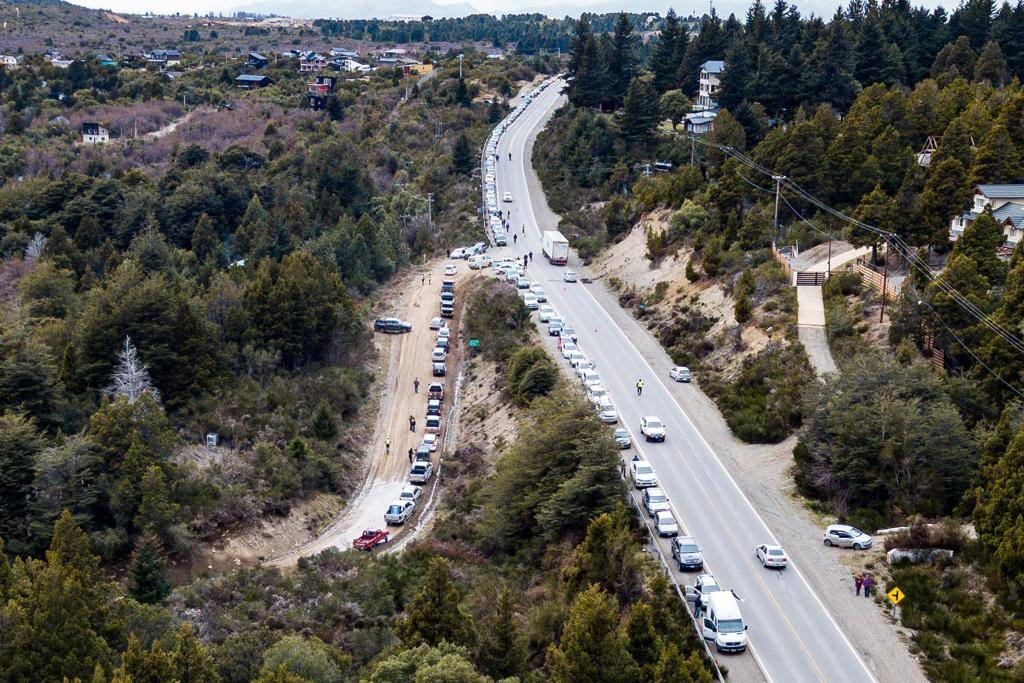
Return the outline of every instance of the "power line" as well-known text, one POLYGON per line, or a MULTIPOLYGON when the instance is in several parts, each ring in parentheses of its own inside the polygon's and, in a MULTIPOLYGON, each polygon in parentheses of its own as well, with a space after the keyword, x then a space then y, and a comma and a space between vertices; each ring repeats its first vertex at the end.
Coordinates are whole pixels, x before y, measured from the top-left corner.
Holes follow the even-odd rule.
MULTIPOLYGON (((933 273, 928 265, 916 253, 913 247, 902 240, 899 236, 853 218, 819 200, 790 179, 783 177, 779 181, 799 197, 816 207, 855 227, 859 227, 869 232, 885 238, 887 243, 928 279, 935 286, 943 291, 970 315, 1009 344, 1018 353, 1024 354, 1024 342, 1000 325, 940 277, 933 273)), ((718 149, 745 166, 773 178, 778 174, 731 147, 710 142, 691 133, 688 137, 704 146, 718 149)))

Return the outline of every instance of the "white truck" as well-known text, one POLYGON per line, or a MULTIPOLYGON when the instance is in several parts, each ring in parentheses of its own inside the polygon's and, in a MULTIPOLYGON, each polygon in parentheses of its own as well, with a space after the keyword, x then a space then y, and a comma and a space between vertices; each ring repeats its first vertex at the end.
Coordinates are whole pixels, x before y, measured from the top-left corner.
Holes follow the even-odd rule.
POLYGON ((542 249, 544 255, 552 265, 566 265, 568 260, 568 251, 569 247, 567 239, 558 231, 544 231, 542 237, 542 249))

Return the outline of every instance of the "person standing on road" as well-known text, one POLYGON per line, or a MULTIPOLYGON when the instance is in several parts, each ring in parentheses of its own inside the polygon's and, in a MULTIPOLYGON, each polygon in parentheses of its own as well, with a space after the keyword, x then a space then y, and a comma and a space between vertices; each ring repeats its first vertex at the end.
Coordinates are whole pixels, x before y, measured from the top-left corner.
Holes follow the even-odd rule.
POLYGON ((417 376, 414 380, 414 393, 418 393, 418 390, 420 385, 420 381, 417 376))
POLYGON ((414 452, 413 448, 410 447, 408 450, 408 455, 409 463, 412 464, 414 459, 414 452))
POLYGON ((517 239, 518 235, 514 233, 513 234, 513 238, 514 244, 517 243, 517 239))
POLYGON ((870 597, 872 589, 874 585, 874 581, 871 574, 866 574, 863 580, 864 597, 870 597))
POLYGON ((619 467, 621 476, 624 480, 626 476, 626 464, 624 459, 620 459, 620 467, 619 467))
POLYGON ((386 454, 390 454, 390 438, 386 436, 385 441, 386 454))
POLYGON ((859 572, 854 575, 855 593, 856 596, 860 596, 861 591, 864 580, 864 576, 859 572))
POLYGON ((528 257, 524 253, 523 258, 523 266, 524 268, 527 267, 528 261, 528 257))
POLYGON ((512 156, 510 151, 508 154, 508 158, 510 162, 512 160, 512 156))
POLYGON ((416 421, 414 417, 410 415, 409 419, 410 431, 415 433, 416 429, 416 421))
POLYGON ((421 285, 425 284, 426 282, 426 274, 424 273, 422 274, 421 275, 421 285))
POLYGON ((643 378, 639 379, 638 379, 636 383, 637 395, 639 398, 642 394, 643 389, 644 387, 644 383, 642 379, 643 378))
POLYGON ((528 255, 529 257, 529 261, 532 262, 533 258, 533 253, 531 250, 528 255))
POLYGON ((695 598, 694 609, 694 618, 700 618, 702 611, 703 604, 701 594, 697 593, 695 598))

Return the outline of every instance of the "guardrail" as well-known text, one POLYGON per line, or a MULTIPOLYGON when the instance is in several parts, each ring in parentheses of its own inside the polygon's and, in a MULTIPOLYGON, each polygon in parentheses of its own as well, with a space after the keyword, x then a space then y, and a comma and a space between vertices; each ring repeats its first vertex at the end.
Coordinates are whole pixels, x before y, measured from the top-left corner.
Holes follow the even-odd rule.
POLYGON ((724 683, 725 679, 716 659, 703 636, 700 626, 689 607, 684 590, 680 585, 673 571, 658 542, 658 536, 652 527, 650 522, 644 515, 640 504, 632 493, 627 491, 625 495, 632 504, 637 515, 647 531, 657 557, 682 604, 684 610, 692 624, 699 640, 703 647, 706 657, 713 667, 716 678, 720 683, 724 683))

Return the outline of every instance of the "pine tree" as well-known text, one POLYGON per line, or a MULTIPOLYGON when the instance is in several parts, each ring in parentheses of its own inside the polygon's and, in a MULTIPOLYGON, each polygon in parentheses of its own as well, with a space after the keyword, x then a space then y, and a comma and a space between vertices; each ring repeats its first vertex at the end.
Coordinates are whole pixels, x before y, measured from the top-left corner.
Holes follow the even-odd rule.
POLYGON ((493 615, 484 622, 480 638, 479 661, 482 669, 496 679, 501 679, 522 676, 525 669, 526 657, 526 641, 522 628, 517 621, 515 600, 512 591, 507 587, 502 589, 498 596, 493 615))
POLYGON ((654 132, 659 122, 660 114, 658 110, 658 101, 648 76, 638 76, 631 81, 623 103, 622 109, 619 113, 619 128, 623 138, 630 144, 641 147, 649 145, 653 139, 654 132))
POLYGON ((129 637, 128 648, 122 656, 122 663, 116 673, 130 677, 131 683, 176 683, 176 673, 171 654, 164 651, 159 641, 155 641, 148 652, 143 649, 137 637, 133 634, 129 637))
POLYGON ((1014 183, 1024 179, 1024 171, 1022 171, 1021 154, 1013 143, 1005 121, 1000 119, 995 122, 985 137, 975 156, 970 182, 973 185, 985 183, 1014 183))
MULTIPOLYGON (((894 202, 882 189, 880 185, 876 185, 873 191, 864 197, 853 213, 853 217, 857 220, 890 233, 894 230, 894 220, 896 213, 896 208, 894 202)), ((872 246, 872 261, 877 263, 877 250, 883 239, 877 233, 859 228, 854 228, 849 237, 849 241, 856 246, 872 246)))
MULTIPOLYGON (((1007 329, 1014 330, 1024 318, 1024 250, 1015 249, 1010 262, 1000 306, 994 317, 996 323, 1007 329)), ((981 354, 987 366, 997 369, 1002 380, 1016 387, 1024 386, 1024 357, 1002 337, 992 334, 987 337, 981 354)), ((1016 397, 1004 384, 982 368, 978 368, 977 375, 987 397, 1001 397, 1000 403, 1016 397)))
POLYGON ((21 414, 6 412, 0 416, 0 538, 7 540, 9 552, 16 553, 24 552, 29 542, 29 513, 36 458, 45 445, 44 439, 37 429, 35 421, 21 414))
POLYGON ((211 218, 204 212, 200 216, 197 222, 191 238, 191 249, 200 261, 204 261, 208 259, 216 259, 218 255, 220 243, 211 218))
POLYGON ((81 219, 75 232, 74 239, 75 244, 83 253, 98 247, 102 244, 104 238, 97 220, 92 214, 85 214, 81 219))
POLYGON ((691 108, 691 103, 679 89, 673 89, 663 93, 659 101, 660 116, 670 120, 674 130, 677 128, 678 124, 682 122, 691 108))
MULTIPOLYGON (((623 12, 618 15, 611 40, 611 52, 608 59, 605 63, 607 70, 606 93, 607 102, 611 107, 616 108, 621 104, 629 89, 636 74, 637 57, 636 52, 636 39, 633 33, 632 25, 628 15, 623 12)), ((652 96, 657 91, 652 89, 652 96)))
POLYGON ((1007 269, 1005 263, 998 257, 997 248, 1003 243, 1005 236, 1002 227, 993 216, 990 209, 985 209, 963 232, 954 245, 952 254, 967 256, 973 260, 981 274, 994 286, 1001 286, 1005 280, 1007 269))
POLYGON ((927 235, 927 244, 932 247, 945 249, 949 243, 949 221, 966 208, 970 200, 970 190, 967 183, 967 173, 965 167, 958 159, 950 157, 933 166, 921 196, 919 221, 923 232, 927 235))
POLYGON ((675 59, 679 37, 681 29, 678 17, 674 10, 670 8, 665 17, 664 24, 650 59, 650 68, 654 76, 653 86, 657 93, 666 93, 675 87, 675 74, 678 63, 675 59))
POLYGON ((159 536, 165 533, 175 520, 180 506, 170 499, 169 489, 163 469, 157 465, 151 465, 146 469, 141 481, 140 492, 140 502, 134 522, 136 527, 149 534, 159 536))
POLYGON ((869 12, 862 24, 857 38, 854 75, 863 87, 882 81, 883 56, 886 42, 877 12, 873 10, 869 12))
POLYGON ((333 412, 330 405, 325 401, 321 401, 318 405, 312 424, 313 431, 317 438, 328 442, 337 436, 338 432, 337 426, 333 412))
POLYGON ((3 538, 0 538, 0 607, 6 602, 8 593, 12 580, 12 571, 7 556, 4 552, 3 538))
POLYGON ((840 10, 827 27, 825 34, 817 43, 807 65, 804 87, 805 99, 810 102, 828 103, 840 111, 847 111, 854 100, 855 93, 850 58, 852 51, 840 10))
POLYGON ((687 658, 683 656, 675 643, 667 643, 662 650, 653 677, 653 683, 711 683, 713 679, 711 673, 701 660, 699 654, 695 651, 687 658))
POLYGON ((411 648, 423 643, 437 647, 444 640, 453 644, 470 646, 476 641, 476 631, 472 617, 461 609, 459 590, 452 579, 448 562, 444 558, 436 557, 430 560, 423 585, 408 607, 405 616, 396 626, 396 632, 404 647, 411 648))
POLYGON ((165 566, 152 542, 147 541, 143 543, 136 555, 132 570, 132 580, 129 592, 131 596, 141 603, 148 604, 160 604, 170 595, 171 587, 165 576, 165 566))
POLYGON ((574 683, 585 681, 592 683, 616 683, 632 680, 638 675, 638 669, 627 648, 625 639, 619 627, 617 610, 614 599, 593 585, 577 596, 572 607, 559 644, 548 646, 547 665, 552 683, 574 683))
POLYGON ((191 624, 183 623, 177 631, 177 641, 172 659, 178 683, 218 683, 220 678, 217 672, 212 658, 196 637, 191 624))
POLYGON ((254 261, 269 254, 273 241, 271 236, 270 219, 269 213, 264 209, 258 195, 254 194, 250 200, 235 233, 234 253, 238 256, 243 256, 254 261))
POLYGON ((661 638, 659 634, 659 628, 654 619, 654 612, 650 605, 644 602, 640 602, 633 605, 626 626, 627 648, 633 659, 640 668, 644 680, 652 680, 661 653, 661 638))
POLYGON ((452 170, 454 174, 467 175, 472 171, 475 166, 473 152, 467 137, 463 132, 457 139, 452 150, 452 170))
POLYGON ((583 542, 576 548, 569 566, 564 571, 570 593, 580 592, 593 584, 624 601, 633 599, 639 594, 640 586, 639 568, 629 517, 620 506, 615 513, 604 513, 593 519, 588 526, 583 542))
POLYGON ((986 82, 997 88, 1001 88, 1005 83, 1006 61, 999 45, 995 40, 991 40, 985 44, 974 66, 974 80, 986 82))
POLYGON ((1014 438, 1000 460, 984 474, 985 481, 982 492, 976 497, 977 502, 973 517, 979 540, 989 553, 1001 578, 1009 584, 1020 585, 1024 578, 1024 494, 1024 428, 1014 438))

